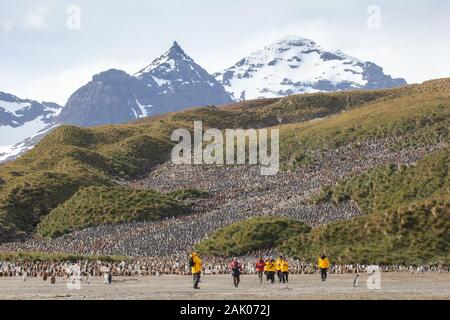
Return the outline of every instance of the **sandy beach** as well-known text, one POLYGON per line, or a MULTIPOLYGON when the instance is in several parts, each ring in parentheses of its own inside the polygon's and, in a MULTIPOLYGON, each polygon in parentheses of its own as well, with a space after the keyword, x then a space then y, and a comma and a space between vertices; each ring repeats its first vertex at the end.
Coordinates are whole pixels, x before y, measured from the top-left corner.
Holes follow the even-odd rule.
POLYGON ((237 289, 233 287, 232 279, 230 275, 212 276, 203 276, 200 290, 193 290, 191 277, 185 276, 138 277, 121 278, 115 277, 111 285, 104 284, 102 278, 91 278, 89 285, 84 277, 78 289, 69 289, 66 282, 59 277, 54 285, 39 278, 27 278, 25 283, 21 277, 13 278, 0 278, 0 299, 65 300, 165 300, 220 300, 239 299, 246 300, 259 299, 264 300, 281 299, 285 300, 362 299, 446 299, 450 299, 450 273, 436 273, 432 272, 421 275, 412 275, 408 273, 382 273, 381 278, 381 290, 371 290, 367 288, 366 281, 369 275, 361 274, 358 287, 353 287, 353 275, 330 275, 326 283, 319 281, 319 275, 291 275, 288 289, 282 289, 281 285, 277 283, 273 285, 265 282, 260 284, 256 276, 252 275, 243 276, 241 286, 237 289))

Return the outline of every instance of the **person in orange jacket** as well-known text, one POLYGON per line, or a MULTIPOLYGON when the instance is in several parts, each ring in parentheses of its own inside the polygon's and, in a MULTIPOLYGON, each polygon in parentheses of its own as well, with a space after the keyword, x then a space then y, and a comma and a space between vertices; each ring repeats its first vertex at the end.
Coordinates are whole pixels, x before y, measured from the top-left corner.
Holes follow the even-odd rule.
POLYGON ((327 278, 327 273, 330 266, 330 264, 329 260, 324 253, 319 258, 318 263, 318 267, 320 271, 322 281, 325 282, 327 278))

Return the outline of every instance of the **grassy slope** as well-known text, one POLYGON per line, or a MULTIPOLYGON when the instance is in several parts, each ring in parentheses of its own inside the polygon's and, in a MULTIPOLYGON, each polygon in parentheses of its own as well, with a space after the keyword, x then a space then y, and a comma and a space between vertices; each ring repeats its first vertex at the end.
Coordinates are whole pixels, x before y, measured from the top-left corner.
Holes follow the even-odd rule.
POLYGON ((372 136, 401 134, 406 133, 414 143, 419 143, 426 136, 434 140, 448 139, 448 131, 441 132, 443 127, 448 128, 448 117, 442 117, 449 114, 450 79, 444 79, 417 86, 388 90, 292 96, 279 100, 243 104, 241 108, 226 107, 222 109, 208 107, 147 119, 124 125, 84 129, 66 126, 57 129, 49 135, 35 148, 16 161, 0 166, 0 241, 9 240, 26 232, 33 232, 40 220, 52 210, 72 197, 81 187, 96 186, 112 186, 114 179, 126 179, 146 173, 151 167, 168 159, 173 145, 170 139, 172 131, 179 128, 191 129, 194 120, 204 120, 204 127, 231 128, 268 127, 281 124, 289 124, 281 126, 282 140, 281 152, 284 163, 295 163, 305 152, 346 143, 372 136), (349 111, 337 117, 312 123, 302 121, 336 114, 343 111, 349 111), (421 135, 412 134, 415 127, 421 135), (393 119, 385 122, 379 120, 393 119))
POLYGON ((336 185, 324 187, 316 200, 317 202, 324 201, 331 201, 338 203, 351 199, 355 201, 363 212, 368 214, 385 210, 402 204, 406 204, 418 200, 425 199, 450 193, 450 185, 448 164, 450 157, 450 149, 447 148, 442 150, 435 152, 420 160, 416 165, 406 166, 399 166, 392 164, 379 167, 371 170, 363 175, 351 177, 338 182, 336 185))
POLYGON ((450 125, 450 79, 428 82, 408 89, 395 89, 389 97, 376 100, 368 103, 362 108, 358 108, 321 121, 313 121, 284 126, 281 132, 282 150, 282 159, 284 163, 288 163, 292 166, 301 165, 307 160, 311 151, 339 147, 351 143, 355 144, 371 138, 380 138, 399 137, 403 138, 392 147, 396 148, 424 146, 438 142, 450 140, 450 133, 448 129, 450 125))
POLYGON ((340 202, 350 199, 355 200, 367 215, 353 220, 334 223, 311 230, 305 229, 299 231, 289 227, 286 223, 275 223, 268 218, 267 222, 254 219, 238 223, 215 232, 209 239, 201 243, 198 247, 203 253, 218 255, 243 254, 256 249, 277 247, 283 253, 312 262, 321 252, 326 252, 334 262, 349 263, 369 263, 392 264, 397 263, 412 264, 437 263, 450 264, 449 246, 450 242, 450 188, 448 166, 450 155, 450 148, 429 155, 413 166, 399 168, 392 165, 375 168, 363 175, 346 179, 331 187, 326 187, 321 195, 315 200, 340 202))
POLYGON ((280 244, 284 241, 296 235, 309 232, 311 228, 303 223, 289 219, 280 217, 261 217, 249 219, 243 222, 233 224, 212 234, 208 239, 197 245, 196 249, 200 252, 204 254, 219 256, 224 256, 241 255, 261 249, 270 249, 280 244))
POLYGON ((150 221, 189 213, 188 207, 184 205, 171 196, 148 190, 134 190, 121 187, 89 187, 80 189, 77 193, 68 200, 60 205, 43 218, 41 222, 38 226, 38 233, 43 236, 56 237, 69 232, 92 226, 103 224, 119 223, 133 221, 150 221))
POLYGON ((316 229, 307 235, 292 238, 280 248, 298 257, 311 258, 323 251, 340 262, 381 263, 443 263, 450 264, 449 246, 450 240, 450 185, 448 164, 450 157, 450 148, 429 155, 414 166, 398 168, 394 166, 385 166, 371 170, 363 176, 346 179, 334 186, 325 188, 318 201, 332 200, 338 202, 348 199, 353 199, 367 215, 353 220, 330 224, 316 229))
POLYGON ((288 254, 306 259, 314 259, 320 252, 326 252, 334 262, 353 263, 402 264, 431 264, 442 263, 450 266, 449 244, 450 240, 450 197, 438 197, 429 199, 416 201, 407 205, 347 221, 335 223, 316 229, 309 234, 292 238, 279 248, 288 254))

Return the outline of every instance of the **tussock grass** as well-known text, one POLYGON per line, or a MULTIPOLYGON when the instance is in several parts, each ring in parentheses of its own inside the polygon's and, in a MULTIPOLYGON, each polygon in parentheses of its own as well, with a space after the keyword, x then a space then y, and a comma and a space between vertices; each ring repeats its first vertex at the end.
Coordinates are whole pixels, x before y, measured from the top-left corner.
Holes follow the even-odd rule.
POLYGON ((185 205, 169 195, 164 194, 149 190, 137 190, 121 187, 111 187, 101 186, 99 187, 92 187, 82 188, 77 192, 71 198, 54 209, 42 219, 38 226, 37 231, 41 236, 48 237, 57 237, 70 232, 88 227, 107 224, 128 222, 133 221, 151 221, 160 220, 164 218, 188 214, 190 209, 185 205))
POLYGON ((399 167, 391 165, 383 166, 370 170, 364 175, 346 179, 333 186, 325 187, 315 201, 332 201, 339 203, 352 198, 367 215, 346 221, 332 223, 312 230, 287 219, 275 218, 258 218, 238 223, 213 233, 209 239, 198 245, 198 249, 203 253, 215 255, 238 255, 259 249, 267 249, 276 248, 287 255, 309 261, 313 261, 324 251, 335 263, 390 264, 410 264, 414 265, 433 264, 450 265, 450 189, 448 165, 450 157, 450 149, 448 148, 433 153, 421 160, 416 165, 399 167))
POLYGON ((338 182, 336 185, 324 187, 320 193, 314 200, 317 202, 332 201, 337 204, 347 200, 354 200, 365 214, 369 214, 412 202, 423 199, 431 198, 436 195, 440 195, 449 194, 450 189, 449 170, 450 149, 448 148, 430 154, 421 160, 415 165, 407 166, 399 166, 391 164, 375 168, 360 176, 350 177, 338 182))
POLYGON ((296 235, 309 232, 312 228, 300 222, 291 219, 279 217, 258 217, 234 224, 215 232, 206 240, 196 246, 197 250, 204 254, 216 256, 224 256, 243 255, 261 249, 270 249, 276 247, 284 241, 296 235))
POLYGON ((421 265, 428 264, 439 264, 450 265, 449 247, 450 239, 450 198, 444 196, 424 200, 420 200, 409 204, 361 217, 348 221, 334 223, 315 229, 311 233, 291 238, 278 248, 292 256, 307 260, 314 259, 322 252, 326 253, 333 262, 344 263, 421 265))
POLYGON ((442 79, 419 85, 387 90, 298 95, 279 99, 243 103, 235 107, 217 108, 213 107, 195 108, 187 111, 143 119, 129 124, 88 128, 65 126, 59 127, 46 137, 33 149, 17 160, 0 166, 0 241, 17 239, 34 232, 40 221, 53 210, 67 201, 82 188, 93 186, 111 187, 117 179, 128 179, 142 175, 156 165, 168 160, 173 144, 170 140, 172 131, 179 128, 192 130, 193 120, 202 120, 205 128, 250 128, 279 127, 281 131, 281 146, 282 164, 288 168, 313 162, 311 152, 353 143, 375 137, 404 137, 397 147, 414 146, 449 140, 449 129, 450 79, 442 79), (330 117, 321 121, 307 122, 318 117, 330 117))

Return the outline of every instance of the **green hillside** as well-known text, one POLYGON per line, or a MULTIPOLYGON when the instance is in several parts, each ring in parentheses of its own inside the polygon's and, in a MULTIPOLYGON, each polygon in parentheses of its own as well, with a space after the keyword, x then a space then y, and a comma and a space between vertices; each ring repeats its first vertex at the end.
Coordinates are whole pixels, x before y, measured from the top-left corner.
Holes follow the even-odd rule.
POLYGON ((347 221, 337 222, 313 229, 294 230, 282 224, 269 228, 262 227, 260 221, 244 221, 218 231, 198 246, 201 252, 216 255, 247 253, 258 248, 276 248, 287 255, 313 262, 320 253, 325 252, 335 262, 343 263, 406 264, 450 264, 450 185, 448 164, 450 157, 450 148, 446 149, 431 154, 412 166, 398 168, 394 165, 382 166, 371 170, 363 175, 346 179, 333 186, 326 187, 315 200, 340 202, 351 199, 356 201, 358 205, 367 215, 347 221), (271 241, 278 235, 284 235, 280 241, 271 241))
POLYGON ((450 264, 449 246, 450 240, 450 187, 449 170, 450 148, 435 152, 421 160, 416 165, 399 167, 392 165, 376 168, 361 176, 345 179, 334 186, 326 187, 315 201, 330 201, 339 202, 351 199, 368 215, 353 220, 334 223, 314 230, 309 234, 291 239, 280 248, 293 255, 310 258, 316 256, 318 252, 325 251, 337 261, 355 263, 404 263, 409 264, 432 263, 443 263, 450 264))
POLYGON ((450 265, 450 198, 445 196, 424 200, 422 200, 395 208, 351 220, 331 224, 315 229, 310 233, 292 238, 278 248, 284 252, 292 256, 312 261, 322 252, 326 253, 333 262, 342 263, 393 264, 419 265, 428 264, 441 264, 450 265))
POLYGON ((42 220, 38 226, 37 232, 41 235, 47 237, 56 237, 69 232, 97 225, 127 222, 134 221, 151 221, 189 213, 188 207, 184 205, 171 196, 148 190, 136 190, 120 187, 105 187, 89 187, 80 189, 74 196, 54 209, 46 216, 42 220))
POLYGON ((431 154, 420 160, 416 165, 406 166, 399 166, 392 164, 373 169, 362 175, 348 178, 340 181, 334 186, 328 186, 323 189, 318 197, 314 199, 316 202, 331 201, 338 203, 348 200, 354 200, 362 211, 368 214, 381 211, 418 200, 431 198, 437 195, 441 195, 450 194, 449 162, 450 156, 450 149, 447 148, 431 154))
POLYGON ((208 239, 197 245, 196 249, 203 254, 218 256, 235 256, 243 255, 261 249, 270 249, 279 245, 284 241, 296 235, 309 232, 311 228, 303 223, 289 219, 280 217, 258 217, 234 224, 213 233, 208 239))
POLYGON ((214 107, 199 108, 177 113, 143 119, 130 124, 84 129, 68 126, 59 127, 46 137, 32 150, 17 160, 0 166, 0 242, 19 238, 34 232, 41 219, 76 194, 79 189, 92 186, 113 187, 117 179, 130 179, 147 173, 152 167, 169 159, 173 143, 169 140, 173 130, 181 128, 192 129, 194 120, 203 120, 204 127, 227 128, 257 128, 277 126, 281 129, 281 151, 283 165, 289 168, 304 164, 313 151, 339 146, 373 137, 402 137, 396 147, 421 145, 432 142, 449 140, 448 134, 450 107, 450 79, 442 79, 419 85, 388 90, 347 92, 327 94, 308 94, 259 102, 255 101, 219 109, 214 107), (321 121, 307 122, 318 117, 329 117, 321 121))
POLYGON ((333 149, 350 144, 356 145, 360 142, 375 138, 395 138, 391 145, 392 149, 412 148, 450 141, 450 85, 450 79, 427 82, 422 85, 393 90, 390 96, 372 101, 359 108, 322 120, 291 124, 281 128, 282 154, 283 163, 288 163, 290 168, 309 163, 313 151, 333 149))

